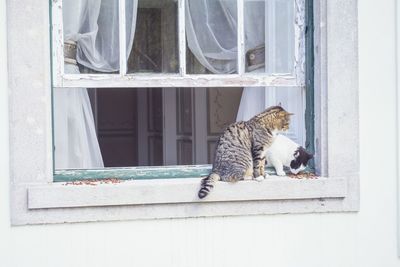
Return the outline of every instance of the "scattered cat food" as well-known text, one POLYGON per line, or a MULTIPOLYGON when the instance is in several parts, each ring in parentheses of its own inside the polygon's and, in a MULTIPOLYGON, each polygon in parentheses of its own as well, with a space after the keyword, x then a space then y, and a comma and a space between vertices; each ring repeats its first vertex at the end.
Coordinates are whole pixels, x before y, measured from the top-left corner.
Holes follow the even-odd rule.
POLYGON ((75 181, 67 182, 63 185, 90 185, 94 186, 100 184, 117 184, 122 182, 122 180, 117 178, 108 178, 104 179, 90 179, 75 181))
POLYGON ((291 178, 298 179, 316 179, 319 177, 316 174, 308 172, 300 172, 302 173, 294 174, 289 174, 287 175, 291 178))

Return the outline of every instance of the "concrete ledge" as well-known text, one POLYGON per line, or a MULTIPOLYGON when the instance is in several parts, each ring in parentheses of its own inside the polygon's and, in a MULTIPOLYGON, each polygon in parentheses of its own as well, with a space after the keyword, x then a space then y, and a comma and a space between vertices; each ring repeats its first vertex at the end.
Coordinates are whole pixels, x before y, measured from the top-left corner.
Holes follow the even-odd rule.
POLYGON ((157 180, 130 180, 115 184, 103 184, 99 182, 88 184, 57 183, 42 185, 36 185, 28 187, 28 208, 31 209, 108 206, 180 203, 190 203, 240 201, 269 200, 305 199, 328 198, 342 198, 346 196, 347 190, 346 180, 341 178, 295 179, 291 178, 273 176, 261 182, 253 181, 243 181, 236 183, 218 182, 215 188, 206 199, 200 200, 197 196, 200 183, 200 178, 157 180))

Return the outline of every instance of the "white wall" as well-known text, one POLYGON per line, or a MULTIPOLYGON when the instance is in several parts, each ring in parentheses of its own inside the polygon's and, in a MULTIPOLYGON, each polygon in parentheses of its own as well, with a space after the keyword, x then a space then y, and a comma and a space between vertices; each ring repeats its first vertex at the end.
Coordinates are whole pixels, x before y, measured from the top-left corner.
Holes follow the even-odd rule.
POLYGON ((0 1, 0 265, 5 267, 24 266, 44 267, 63 266, 175 266, 286 266, 306 267, 339 266, 387 267, 400 266, 396 251, 396 166, 395 67, 395 0, 359 0, 360 83, 361 135, 361 212, 355 213, 289 215, 191 219, 52 225, 16 227, 9 227, 9 218, 7 130, 6 84, 5 39, 5 1, 0 1))

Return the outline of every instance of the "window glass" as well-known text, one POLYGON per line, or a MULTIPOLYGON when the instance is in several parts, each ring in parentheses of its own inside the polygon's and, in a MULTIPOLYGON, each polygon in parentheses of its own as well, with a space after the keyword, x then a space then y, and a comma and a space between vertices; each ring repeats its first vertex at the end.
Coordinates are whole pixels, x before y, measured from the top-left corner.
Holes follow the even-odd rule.
POLYGON ((263 72, 268 73, 293 73, 295 61, 294 55, 295 37, 294 35, 295 31, 294 0, 245 0, 244 13, 245 46, 246 60, 246 72, 257 73, 263 72))
POLYGON ((186 32, 189 55, 187 62, 188 73, 194 73, 198 74, 207 73, 224 74, 233 73, 237 73, 237 1, 231 0, 207 0, 209 1, 188 0, 186 8, 186 32), (199 68, 192 62, 199 62, 203 68, 199 68))
MULTIPOLYGON (((65 74, 80 74, 79 67, 87 72, 95 72, 114 73, 119 71, 119 13, 118 1, 99 1, 65 0, 63 3, 63 25, 65 74)), ((132 16, 130 16, 130 27, 127 27, 127 33, 132 32, 132 16)), ((129 37, 127 41, 130 42, 129 37)))
POLYGON ((128 59, 128 73, 142 72, 147 73, 175 73, 179 72, 179 52, 178 48, 177 19, 177 2, 172 0, 139 0, 138 3, 137 15, 133 46, 128 59))

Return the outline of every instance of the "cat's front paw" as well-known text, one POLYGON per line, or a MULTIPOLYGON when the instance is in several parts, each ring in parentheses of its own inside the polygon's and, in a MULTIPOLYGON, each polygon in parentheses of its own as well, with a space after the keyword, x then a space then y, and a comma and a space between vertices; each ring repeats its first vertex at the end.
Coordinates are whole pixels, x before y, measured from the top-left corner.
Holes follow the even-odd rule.
POLYGON ((277 171, 277 175, 280 176, 286 176, 286 173, 283 171, 277 171))
POLYGON ((254 180, 258 181, 259 182, 263 181, 265 178, 265 177, 260 175, 260 176, 254 178, 254 180))

